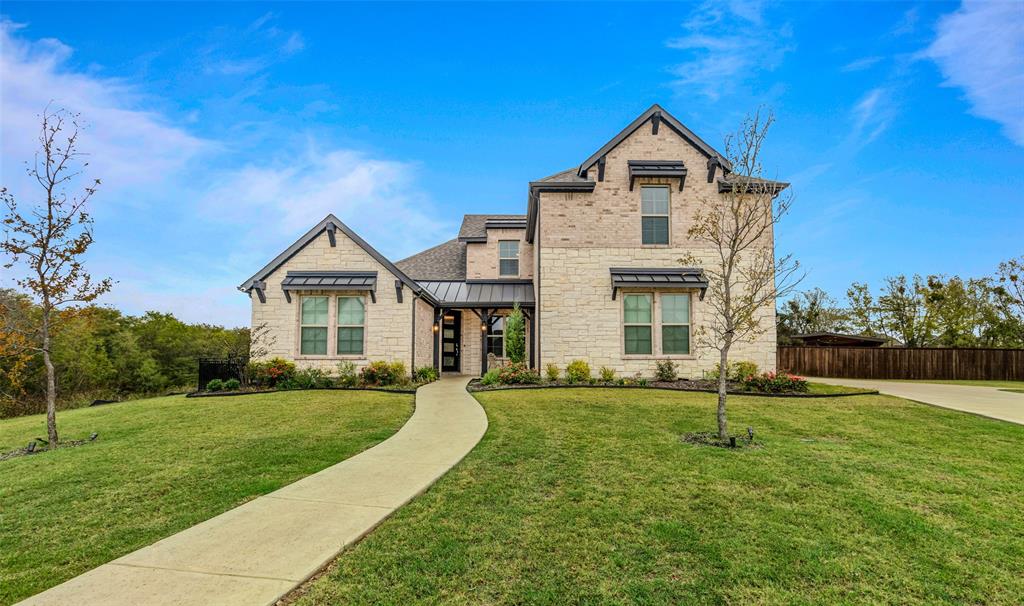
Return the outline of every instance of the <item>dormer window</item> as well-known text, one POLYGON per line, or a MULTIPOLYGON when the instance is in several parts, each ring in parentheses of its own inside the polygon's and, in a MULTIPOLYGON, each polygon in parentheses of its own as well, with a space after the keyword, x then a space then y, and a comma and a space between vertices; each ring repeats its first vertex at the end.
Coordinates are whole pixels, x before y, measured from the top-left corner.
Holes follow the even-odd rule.
POLYGON ((499 242, 499 275, 505 277, 519 277, 519 241, 515 240, 503 240, 499 242))
POLYGON ((669 186, 645 186, 641 188, 642 245, 669 245, 669 186))

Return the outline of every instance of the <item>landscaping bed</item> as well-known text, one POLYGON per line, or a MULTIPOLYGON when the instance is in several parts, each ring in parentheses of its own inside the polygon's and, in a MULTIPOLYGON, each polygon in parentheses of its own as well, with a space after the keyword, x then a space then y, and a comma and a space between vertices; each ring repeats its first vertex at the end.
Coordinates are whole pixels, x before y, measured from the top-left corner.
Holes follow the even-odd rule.
MULTIPOLYGON (((680 379, 672 381, 645 380, 641 383, 637 382, 632 383, 606 382, 595 380, 585 383, 571 383, 564 380, 544 381, 534 384, 503 384, 483 385, 480 379, 474 379, 466 386, 469 392, 481 392, 505 390, 521 390, 555 388, 599 388, 622 389, 652 389, 714 393, 718 391, 717 381, 680 379)), ((743 388, 739 383, 731 382, 728 391, 730 395, 795 398, 820 398, 845 396, 876 395, 878 391, 816 383, 807 383, 808 390, 803 392, 788 392, 766 393, 743 388)))

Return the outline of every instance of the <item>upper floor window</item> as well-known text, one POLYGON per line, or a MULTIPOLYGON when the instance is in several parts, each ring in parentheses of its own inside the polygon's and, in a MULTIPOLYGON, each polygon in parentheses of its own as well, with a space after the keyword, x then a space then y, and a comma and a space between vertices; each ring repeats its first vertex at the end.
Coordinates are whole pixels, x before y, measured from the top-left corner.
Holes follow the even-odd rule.
POLYGON ((641 190, 642 238, 642 245, 664 245, 669 244, 669 186, 643 186, 641 190))
POLYGON ((300 354, 305 355, 327 355, 328 328, 328 296, 308 296, 301 299, 300 338, 300 354))
POLYGON ((508 241, 504 240, 499 242, 499 276, 519 276, 519 241, 514 240, 508 241))

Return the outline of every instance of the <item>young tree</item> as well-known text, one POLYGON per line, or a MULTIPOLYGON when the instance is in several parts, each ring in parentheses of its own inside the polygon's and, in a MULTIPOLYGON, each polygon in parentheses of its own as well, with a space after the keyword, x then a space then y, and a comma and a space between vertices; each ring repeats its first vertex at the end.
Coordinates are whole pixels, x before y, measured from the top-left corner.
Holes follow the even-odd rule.
POLYGON ((91 217, 85 212, 85 205, 101 182, 97 178, 79 194, 69 196, 67 190, 89 164, 81 161, 82 154, 77 147, 80 130, 78 115, 63 110, 51 111, 48 106, 42 115, 39 138, 40 150, 25 172, 43 188, 44 196, 40 203, 24 205, 18 203, 6 187, 0 190, 0 198, 8 209, 3 220, 5 238, 0 247, 8 256, 5 267, 9 269, 17 266, 26 272, 14 282, 34 296, 40 307, 39 322, 31 327, 37 351, 41 353, 46 371, 46 400, 49 449, 59 444, 56 420, 56 375, 51 355, 52 339, 56 323, 64 315, 59 312, 70 305, 92 301, 112 287, 109 277, 95 282, 82 264, 82 257, 93 241, 91 217))
POLYGON ((711 250, 710 260, 690 255, 679 261, 687 266, 702 266, 709 283, 705 304, 709 311, 708 323, 697 333, 697 342, 719 352, 719 369, 717 419, 719 439, 727 439, 727 372, 730 350, 738 342, 753 339, 767 330, 776 301, 793 290, 802 277, 797 275, 799 264, 790 256, 774 257, 773 230, 792 206, 792 194, 783 194, 780 184, 763 178, 762 149, 773 120, 772 114, 762 118, 759 111, 744 121, 738 133, 726 139, 725 150, 734 168, 727 178, 731 186, 727 191, 702 200, 687 235, 711 250))
POLYGON ((504 331, 506 352, 510 362, 520 364, 524 362, 525 358, 525 323, 523 315, 518 303, 515 303, 512 312, 506 317, 504 331))

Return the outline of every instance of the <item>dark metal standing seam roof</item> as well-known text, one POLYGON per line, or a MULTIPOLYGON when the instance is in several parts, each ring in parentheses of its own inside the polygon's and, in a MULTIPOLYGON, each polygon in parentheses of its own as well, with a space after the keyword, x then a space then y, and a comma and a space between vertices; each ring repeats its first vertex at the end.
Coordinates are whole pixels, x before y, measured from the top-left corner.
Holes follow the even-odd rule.
POLYGON ((629 160, 628 165, 630 181, 630 189, 631 191, 636 177, 677 177, 681 178, 679 188, 681 192, 683 186, 684 180, 687 174, 687 170, 683 161, 679 160, 660 161, 656 160, 639 161, 635 160, 629 160))
POLYGON ((700 296, 701 300, 709 284, 701 268, 674 268, 670 269, 658 268, 610 268, 612 287, 612 298, 614 299, 619 288, 657 288, 662 289, 673 288, 700 289, 700 296))
POLYGON ((377 272, 360 271, 288 271, 281 284, 283 290, 376 290, 377 272))
POLYGON ((532 281, 519 281, 420 281, 419 284, 438 299, 441 307, 510 307, 515 303, 531 308, 534 304, 534 294, 532 281))

